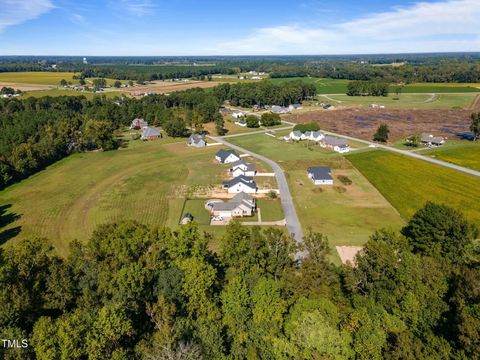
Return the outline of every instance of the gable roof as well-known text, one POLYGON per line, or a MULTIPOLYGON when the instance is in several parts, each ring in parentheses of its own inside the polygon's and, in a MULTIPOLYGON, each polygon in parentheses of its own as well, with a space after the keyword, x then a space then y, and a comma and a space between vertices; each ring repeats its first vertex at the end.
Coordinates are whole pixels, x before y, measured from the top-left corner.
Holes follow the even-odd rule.
POLYGON ((348 144, 346 140, 341 138, 333 137, 335 136, 326 135, 323 141, 327 144, 332 146, 336 146, 343 147, 348 146, 348 144))
POLYGON ((319 131, 313 131, 311 135, 313 136, 311 137, 317 137, 321 135, 322 133, 319 131))
POLYGON ((303 133, 301 131, 295 130, 297 131, 293 131, 290 133, 297 137, 300 137, 303 133))
POLYGON ((255 165, 250 163, 248 163, 242 160, 239 160, 231 164, 230 170, 233 170, 238 167, 243 165, 246 169, 245 171, 255 171, 256 169, 255 165))
POLYGON ((239 176, 231 180, 224 182, 224 186, 231 187, 237 185, 238 183, 242 183, 247 186, 253 189, 256 189, 256 184, 252 177, 249 177, 242 175, 239 176))
POLYGON ((421 136, 421 141, 424 142, 432 143, 437 144, 442 143, 444 142, 444 138, 440 136, 436 137, 434 135, 427 133, 422 133, 421 136))
POLYGON ((331 175, 331 170, 329 167, 321 166, 312 166, 314 167, 309 167, 307 170, 308 173, 313 175, 312 176, 313 180, 331 180, 333 179, 331 175))
POLYGON ((160 132, 157 129, 149 127, 147 127, 143 130, 142 137, 144 137, 161 136, 160 132))
POLYGON ((189 140, 192 143, 198 143, 202 141, 205 141, 205 135, 196 133, 197 134, 194 134, 190 135, 189 140))
POLYGON ((250 208, 255 207, 255 198, 252 196, 242 191, 234 196, 234 197, 227 202, 217 202, 213 203, 214 210, 219 211, 232 211, 239 206, 242 206, 250 208))
POLYGON ((240 158, 235 152, 234 150, 229 150, 221 149, 216 153, 216 157, 218 157, 222 163, 232 154, 236 156, 238 158, 240 158))

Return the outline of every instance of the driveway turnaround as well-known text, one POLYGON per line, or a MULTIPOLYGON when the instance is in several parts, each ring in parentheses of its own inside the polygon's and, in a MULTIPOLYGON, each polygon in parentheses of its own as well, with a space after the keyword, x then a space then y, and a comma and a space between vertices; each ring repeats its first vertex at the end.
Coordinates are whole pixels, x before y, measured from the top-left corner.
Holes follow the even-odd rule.
MULTIPOLYGON (((280 194, 280 198, 285 218, 288 231, 299 245, 303 245, 303 233, 301 225, 294 206, 293 201, 284 172, 277 163, 270 159, 233 144, 227 141, 223 137, 207 136, 215 141, 223 144, 239 152, 248 154, 253 157, 265 162, 271 166, 274 171, 280 194)), ((305 252, 300 252, 296 254, 297 259, 305 256, 305 252)))

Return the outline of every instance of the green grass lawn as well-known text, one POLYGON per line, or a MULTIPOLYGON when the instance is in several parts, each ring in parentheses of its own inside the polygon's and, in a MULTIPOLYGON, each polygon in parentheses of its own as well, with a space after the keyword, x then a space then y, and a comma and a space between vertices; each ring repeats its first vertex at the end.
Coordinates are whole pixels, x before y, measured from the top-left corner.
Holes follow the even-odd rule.
POLYGON ((183 212, 180 217, 180 218, 187 212, 192 214, 196 223, 200 225, 210 225, 210 213, 205 209, 205 205, 206 199, 187 199, 184 205, 183 212))
POLYGON ((395 96, 392 94, 386 97, 358 96, 336 95, 328 95, 328 98, 320 95, 318 100, 331 103, 335 105, 348 106, 358 105, 368 107, 372 104, 382 105, 389 109, 440 109, 467 108, 474 100, 477 94, 441 94, 432 96, 429 94, 407 94, 401 94, 398 100, 394 100, 395 96))
MULTIPOLYGON (((404 86, 401 93, 451 93, 480 92, 480 83, 413 83, 404 86)), ((301 80, 307 83, 311 83, 315 85, 318 93, 323 94, 345 94, 347 91, 347 86, 350 80, 338 79, 308 78, 277 78, 275 79, 269 79, 274 83, 283 83, 289 81, 301 80)), ((398 85, 390 85, 390 92, 393 94, 398 85)))
POLYGON ((399 212, 406 220, 428 201, 447 204, 463 212, 466 217, 480 226, 480 204, 479 199, 480 179, 476 177, 462 173, 420 160, 389 152, 377 150, 368 152, 349 154, 347 157, 352 163, 385 197, 399 212))
POLYGON ((128 148, 115 151, 75 154, 55 164, 31 177, 0 192, 0 204, 12 204, 10 211, 21 216, 10 227, 21 226, 22 231, 13 241, 28 237, 48 237, 62 255, 68 253, 68 243, 74 239, 85 240, 100 223, 130 219, 151 225, 168 225, 174 227, 178 226, 184 202, 188 194, 202 186, 215 185, 221 182, 221 169, 212 159, 216 148, 194 149, 188 148, 183 139, 172 143, 169 138, 151 142, 133 141, 128 148))
POLYGON ((282 220, 284 217, 283 210, 281 204, 280 199, 274 199, 262 198, 257 200, 257 207, 261 209, 261 213, 262 221, 275 221, 282 220))
POLYGON ((314 231, 322 233, 328 236, 333 258, 337 260, 335 246, 340 245, 361 246, 366 242, 375 230, 386 227, 398 230, 404 223, 400 215, 376 189, 356 169, 345 169, 333 170, 334 186, 314 185, 307 176, 306 169, 286 172, 289 185, 299 217, 305 232, 310 228, 314 231), (336 177, 341 174, 347 176, 352 180, 352 184, 348 186, 343 186, 336 177))
POLYGON ((462 140, 464 141, 453 141, 449 140, 442 147, 423 150, 418 153, 425 155, 462 166, 480 171, 480 141, 475 141, 477 142, 462 140))

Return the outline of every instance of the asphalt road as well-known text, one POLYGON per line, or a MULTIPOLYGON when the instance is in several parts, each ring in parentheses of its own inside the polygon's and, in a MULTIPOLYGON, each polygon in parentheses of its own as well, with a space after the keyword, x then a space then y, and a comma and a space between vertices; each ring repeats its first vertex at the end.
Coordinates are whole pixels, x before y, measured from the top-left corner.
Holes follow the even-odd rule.
POLYGON ((480 172, 472 169, 467 168, 440 160, 421 155, 411 151, 403 150, 384 145, 378 143, 360 139, 327 131, 323 131, 324 133, 332 135, 354 141, 362 143, 369 145, 373 145, 378 148, 390 151, 415 158, 421 160, 445 167, 468 174, 475 176, 480 177, 480 172))
MULTIPOLYGON (((207 136, 215 141, 223 144, 239 152, 248 154, 253 157, 258 159, 270 165, 274 171, 278 186, 282 206, 285 217, 287 229, 299 245, 303 245, 303 232, 293 201, 284 172, 277 163, 270 159, 233 144, 221 137, 207 136)), ((297 253, 296 255, 297 259, 305 257, 305 253, 297 253)))

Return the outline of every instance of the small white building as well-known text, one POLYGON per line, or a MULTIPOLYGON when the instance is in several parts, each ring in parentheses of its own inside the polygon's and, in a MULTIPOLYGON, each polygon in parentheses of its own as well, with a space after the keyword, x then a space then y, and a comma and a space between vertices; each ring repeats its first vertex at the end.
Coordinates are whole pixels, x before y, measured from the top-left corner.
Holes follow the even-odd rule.
POLYGON ((333 179, 331 175, 331 170, 329 167, 321 166, 315 166, 313 167, 309 167, 307 170, 307 174, 308 176, 312 181, 315 185, 333 185, 333 179))
POLYGON ((242 120, 239 120, 235 121, 235 124, 242 127, 246 127, 247 125, 246 121, 242 120))
POLYGON ((238 112, 234 112, 232 113, 232 117, 236 119, 242 118, 246 116, 245 113, 244 113, 240 111, 238 112))
POLYGON ((199 148, 207 146, 207 143, 205 139, 205 135, 201 134, 191 134, 187 142, 187 145, 199 148))

